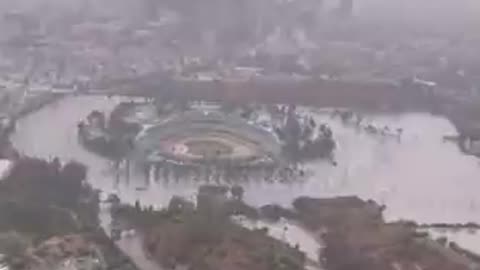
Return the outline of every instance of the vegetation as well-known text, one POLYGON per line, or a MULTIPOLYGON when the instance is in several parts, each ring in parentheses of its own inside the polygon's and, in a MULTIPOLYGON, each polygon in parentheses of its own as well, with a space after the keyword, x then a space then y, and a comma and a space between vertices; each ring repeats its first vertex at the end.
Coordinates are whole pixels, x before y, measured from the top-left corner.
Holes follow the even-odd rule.
MULTIPOLYGON (((80 142, 84 145, 86 149, 99 154, 107 158, 118 160, 125 156, 132 146, 131 146, 134 135, 140 130, 140 126, 137 124, 129 124, 119 120, 114 120, 119 117, 113 117, 107 125, 106 117, 102 112, 94 110, 88 115, 85 124, 83 121, 78 124, 78 134, 80 142)), ((115 115, 119 113, 118 111, 114 111, 115 115)))
POLYGON ((225 194, 229 191, 227 187, 203 186, 200 190, 196 209, 192 203, 175 196, 170 203, 168 209, 160 211, 154 211, 150 208, 142 208, 141 205, 119 207, 114 213, 114 219, 126 220, 144 234, 144 247, 147 253, 167 269, 175 269, 175 265, 194 265, 197 270, 219 270, 223 269, 236 270, 298 270, 303 269, 305 258, 304 254, 296 249, 282 242, 269 237, 263 230, 248 230, 230 220, 230 216, 238 210, 247 211, 239 199, 243 194, 240 188, 235 187, 236 198, 228 199, 225 194))
POLYGON ((213 215, 196 211, 188 215, 180 214, 171 219, 165 221, 160 225, 154 226, 149 233, 145 243, 146 250, 165 267, 173 267, 177 264, 196 265, 199 270, 232 269, 258 270, 303 269, 304 255, 300 252, 279 241, 269 237, 263 231, 250 231, 218 215, 213 215))
POLYGON ((389 223, 385 222, 382 216, 383 207, 372 201, 363 201, 357 197, 340 197, 329 199, 316 199, 301 197, 294 201, 294 206, 299 215, 300 220, 307 226, 315 231, 322 231, 322 237, 325 247, 322 253, 328 269, 337 270, 385 270, 408 269, 430 269, 446 270, 475 269, 479 264, 480 260, 457 251, 453 248, 448 249, 439 242, 429 239, 427 234, 418 233, 415 226, 408 222, 397 222, 389 223))
POLYGON ((44 160, 29 158, 25 158, 18 161, 7 178, 0 182, 0 228, 0 232, 18 232, 34 242, 41 241, 55 235, 63 235, 97 228, 98 199, 96 194, 85 182, 87 170, 85 166, 76 162, 70 162, 62 166, 57 158, 50 162, 44 160))

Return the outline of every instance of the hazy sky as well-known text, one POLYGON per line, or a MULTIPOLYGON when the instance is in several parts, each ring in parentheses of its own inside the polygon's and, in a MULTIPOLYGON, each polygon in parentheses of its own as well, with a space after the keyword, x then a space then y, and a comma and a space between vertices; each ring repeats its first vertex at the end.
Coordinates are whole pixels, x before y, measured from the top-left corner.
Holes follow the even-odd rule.
POLYGON ((417 17, 421 16, 427 18, 432 18, 452 20, 460 20, 470 16, 480 17, 480 0, 356 0, 357 12, 380 16, 382 12, 387 16, 402 17, 407 18, 411 16, 413 17, 417 17))
MULTIPOLYGON (((480 0, 354 0, 356 15, 362 18, 380 19, 386 22, 390 21, 408 24, 424 24, 435 25, 438 27, 444 27, 450 25, 460 25, 467 21, 474 22, 480 30, 480 0)), ((142 0, 0 0, 0 9, 4 11, 10 9, 34 7, 40 3, 50 3, 54 6, 65 8, 75 9, 82 5, 85 1, 90 1, 96 3, 95 5, 107 7, 111 4, 113 9, 118 9, 123 4, 127 10, 131 10, 131 7, 142 0)), ((328 5, 334 5, 339 0, 323 0, 328 5)))

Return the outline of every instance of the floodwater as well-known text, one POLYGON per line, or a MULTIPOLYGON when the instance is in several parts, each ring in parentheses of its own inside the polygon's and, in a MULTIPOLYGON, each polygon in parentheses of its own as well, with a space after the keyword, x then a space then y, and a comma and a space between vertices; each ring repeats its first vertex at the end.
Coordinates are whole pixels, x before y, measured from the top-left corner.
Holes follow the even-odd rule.
MULTIPOLYGON (((473 222, 480 223, 480 197, 477 193, 480 189, 480 167, 479 160, 470 156, 463 155, 453 143, 443 142, 442 135, 456 135, 453 125, 446 119, 425 114, 383 115, 366 116, 367 121, 378 126, 388 125, 392 130, 403 128, 401 139, 369 134, 352 126, 346 126, 338 120, 333 119, 327 114, 318 112, 314 114, 318 122, 328 123, 332 129, 338 144, 336 155, 338 166, 334 167, 325 161, 306 165, 311 174, 305 181, 287 184, 252 181, 245 183, 245 199, 249 204, 258 205, 276 203, 289 206, 294 198, 303 195, 318 197, 326 197, 342 195, 357 195, 366 199, 372 199, 387 205, 386 218, 390 220, 408 219, 423 223, 442 222, 446 223, 473 222)), ((149 181, 141 172, 133 171, 129 179, 123 174, 117 177, 111 162, 85 150, 79 145, 76 135, 77 122, 86 117, 92 110, 109 111, 122 99, 87 96, 80 97, 68 97, 20 120, 16 132, 12 137, 13 144, 22 152, 31 156, 46 158, 60 157, 63 161, 77 160, 89 166, 89 180, 92 185, 108 193, 115 192, 123 201, 132 203, 137 199, 144 205, 165 206, 173 194, 193 198, 196 188, 203 183, 191 181, 149 181)))
POLYGON ((480 234, 476 233, 475 230, 458 230, 458 231, 443 229, 430 229, 428 230, 423 230, 428 232, 432 238, 437 239, 441 237, 446 237, 449 242, 454 242, 458 244, 463 248, 473 252, 480 255, 480 234))

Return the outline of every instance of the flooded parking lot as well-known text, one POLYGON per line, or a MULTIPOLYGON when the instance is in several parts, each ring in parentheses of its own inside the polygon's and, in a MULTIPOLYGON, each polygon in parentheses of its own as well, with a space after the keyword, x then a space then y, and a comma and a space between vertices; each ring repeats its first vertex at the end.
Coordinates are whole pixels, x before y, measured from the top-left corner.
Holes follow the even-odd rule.
MULTIPOLYGON (((373 199, 388 206, 385 213, 388 220, 408 219, 423 223, 445 222, 450 223, 480 222, 480 199, 478 195, 480 170, 480 162, 474 157, 463 155, 455 144, 442 141, 443 135, 455 135, 456 131, 450 122, 444 118, 423 114, 383 115, 365 115, 365 121, 380 126, 388 126, 393 129, 403 128, 401 138, 369 134, 352 126, 345 125, 339 120, 332 119, 328 113, 317 111, 315 116, 318 123, 328 123, 332 129, 338 145, 336 153, 337 167, 325 162, 316 162, 305 165, 309 172, 307 179, 299 182, 287 183, 269 183, 262 181, 249 181, 244 183, 246 202, 257 206, 272 203, 276 203, 288 206, 297 196, 331 197, 341 195, 357 195, 365 199, 373 199)), ((38 157, 47 158, 59 157, 64 160, 77 160, 86 164, 89 169, 89 180, 93 186, 109 193, 116 192, 122 200, 132 203, 137 200, 146 205, 165 206, 173 194, 192 198, 196 189, 204 182, 191 180, 171 181, 148 181, 141 171, 133 171, 129 180, 123 175, 118 176, 111 162, 85 150, 78 142, 76 134, 78 121, 84 118, 93 110, 109 111, 123 99, 119 98, 85 96, 81 97, 68 97, 20 120, 12 141, 22 153, 38 157)), ((476 234, 469 234, 471 240, 476 234)))

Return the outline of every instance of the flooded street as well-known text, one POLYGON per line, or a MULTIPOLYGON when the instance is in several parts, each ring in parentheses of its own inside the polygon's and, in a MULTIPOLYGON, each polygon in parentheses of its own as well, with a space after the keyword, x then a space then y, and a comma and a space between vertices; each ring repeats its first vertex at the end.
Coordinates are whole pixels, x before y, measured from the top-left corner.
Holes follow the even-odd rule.
MULTIPOLYGON (((474 157, 463 155, 453 143, 443 142, 442 136, 456 134, 455 130, 448 120, 424 114, 409 114, 398 116, 366 116, 366 121, 379 126, 388 125, 391 129, 403 128, 401 139, 370 134, 343 124, 338 120, 333 120, 326 113, 316 113, 317 123, 326 122, 331 126, 338 145, 336 153, 337 168, 326 162, 318 162, 306 166, 313 174, 301 182, 285 184, 260 181, 250 181, 245 184, 245 201, 256 206, 271 203, 276 203, 289 206, 294 198, 304 195, 319 197, 328 197, 340 195, 357 195, 365 199, 372 199, 387 205, 386 220, 408 219, 423 223, 443 222, 448 223, 480 222, 480 195, 478 197, 480 169, 479 161, 474 157)), ((111 162, 85 150, 77 141, 77 122, 85 117, 93 110, 109 111, 122 100, 119 98, 85 97, 68 97, 19 121, 16 133, 12 136, 12 141, 21 152, 33 156, 45 158, 59 157, 64 160, 77 160, 87 165, 89 169, 88 178, 92 185, 108 193, 116 192, 123 201, 132 203, 138 199, 143 204, 161 206, 165 206, 173 194, 193 198, 195 190, 203 183, 189 180, 181 181, 146 181, 146 177, 140 172, 132 171, 129 182, 123 174, 117 179, 111 162)))

